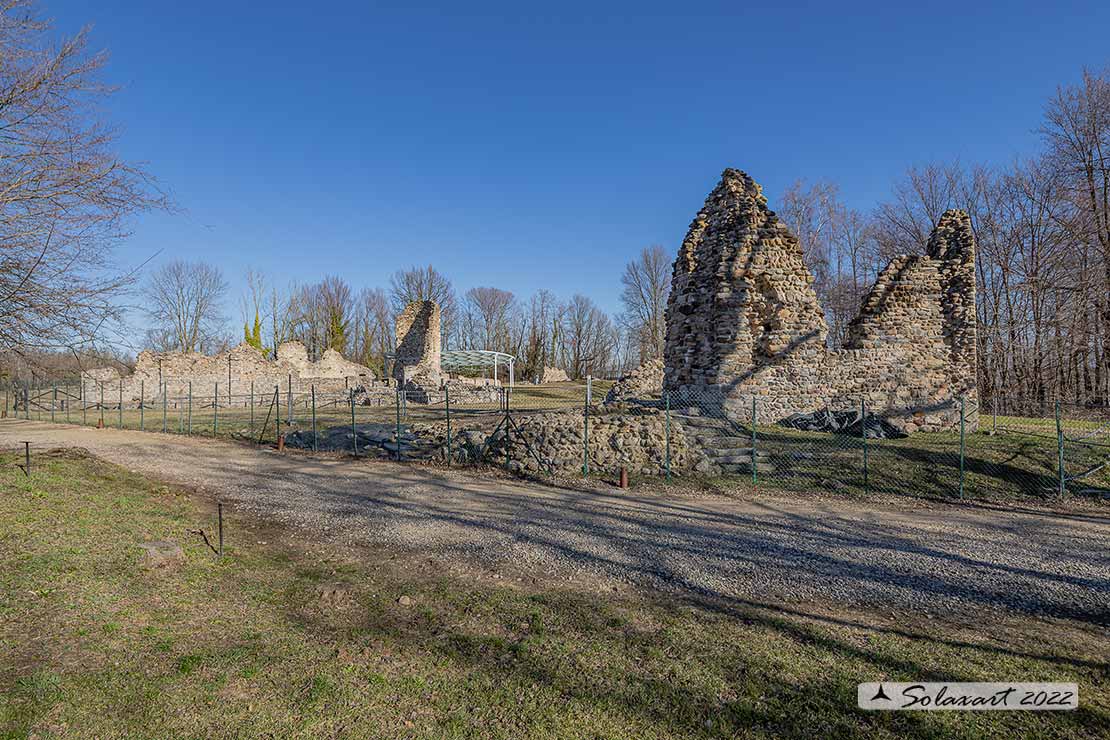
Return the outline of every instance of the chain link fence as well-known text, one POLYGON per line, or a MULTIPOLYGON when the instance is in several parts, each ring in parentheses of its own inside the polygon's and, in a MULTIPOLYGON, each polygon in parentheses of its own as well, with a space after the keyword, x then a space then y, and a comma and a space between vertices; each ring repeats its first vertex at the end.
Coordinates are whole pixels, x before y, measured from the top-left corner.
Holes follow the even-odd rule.
POLYGON ((129 395, 118 380, 81 384, 74 381, 35 387, 10 383, 5 389, 4 416, 55 422, 232 439, 259 444, 449 466, 496 465, 517 473, 542 476, 618 479, 622 469, 635 479, 710 481, 716 487, 778 490, 803 494, 815 491, 986 499, 1072 495, 1110 499, 1110 406, 1044 401, 1034 405, 1000 397, 979 403, 958 398, 921 413, 923 427, 942 425, 946 430, 903 434, 868 409, 868 401, 831 401, 802 418, 778 418, 774 396, 724 398, 710 394, 649 394, 629 399, 605 399, 611 383, 594 381, 503 387, 485 381, 453 381, 441 390, 398 390, 385 384, 327 389, 291 379, 274 385, 236 381, 230 393, 217 382, 205 387, 172 379, 129 395))

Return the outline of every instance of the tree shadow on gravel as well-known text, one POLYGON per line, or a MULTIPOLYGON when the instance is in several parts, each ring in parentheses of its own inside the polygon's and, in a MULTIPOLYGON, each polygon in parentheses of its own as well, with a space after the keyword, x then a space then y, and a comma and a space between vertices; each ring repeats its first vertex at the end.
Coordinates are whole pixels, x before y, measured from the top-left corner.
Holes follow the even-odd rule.
MULTIPOLYGON (((935 527, 844 517, 820 509, 804 514, 763 503, 753 511, 719 511, 690 504, 602 495, 583 497, 553 490, 531 495, 524 486, 492 491, 425 476, 413 484, 419 492, 408 492, 401 486, 362 493, 321 486, 308 499, 265 498, 262 503, 282 519, 322 516, 356 539, 376 540, 445 557, 472 556, 486 563, 508 563, 527 555, 555 571, 567 566, 653 588, 700 589, 708 596, 725 598, 740 595, 808 593, 881 607, 927 609, 937 614, 956 607, 986 607, 1029 615, 1062 617, 1098 624, 1110 624, 1110 606, 1096 596, 1110 592, 1110 575, 1096 575, 1090 571, 1091 555, 1104 549, 1107 534, 1089 529, 1077 530, 1067 522, 1044 522, 1041 538, 1053 544, 1045 557, 1014 557, 1028 541, 1019 530, 955 522, 945 535, 935 527)), ((273 478, 275 491, 285 481, 273 478)))

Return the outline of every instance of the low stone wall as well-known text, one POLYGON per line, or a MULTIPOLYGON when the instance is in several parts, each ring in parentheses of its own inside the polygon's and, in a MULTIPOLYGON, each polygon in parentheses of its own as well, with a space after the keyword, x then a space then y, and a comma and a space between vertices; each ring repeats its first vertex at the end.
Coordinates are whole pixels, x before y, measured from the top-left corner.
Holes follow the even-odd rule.
MULTIPOLYGON (((584 445, 588 451, 590 470, 599 474, 613 474, 623 466, 632 474, 658 475, 663 473, 666 457, 666 424, 664 414, 657 409, 640 407, 611 412, 601 405, 590 408, 588 444, 585 440, 582 409, 513 416, 528 445, 515 433, 507 437, 501 433, 491 440, 489 453, 493 462, 503 459, 507 443, 511 460, 510 467, 520 472, 535 473, 546 471, 548 466, 557 473, 573 473, 582 471, 584 445), (528 446, 544 465, 540 464, 529 451, 528 446)), ((671 469, 676 472, 692 471, 704 456, 691 448, 681 427, 672 424, 670 431, 671 469)))

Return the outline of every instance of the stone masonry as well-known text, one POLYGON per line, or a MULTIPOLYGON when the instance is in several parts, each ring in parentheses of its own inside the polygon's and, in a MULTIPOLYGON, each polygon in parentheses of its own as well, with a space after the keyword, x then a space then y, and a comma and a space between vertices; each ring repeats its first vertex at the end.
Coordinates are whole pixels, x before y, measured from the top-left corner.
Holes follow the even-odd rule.
POLYGON ((370 368, 346 360, 336 350, 328 349, 317 362, 310 361, 305 347, 300 341, 283 342, 277 349, 275 360, 267 359, 260 350, 244 343, 226 352, 210 356, 197 353, 155 353, 147 350, 140 353, 132 373, 123 377, 113 368, 92 369, 82 374, 85 398, 96 399, 102 388, 107 401, 118 401, 121 383, 124 400, 153 399, 160 396, 163 383, 169 396, 182 396, 192 390, 197 396, 212 396, 218 382, 221 398, 231 393, 241 396, 249 393, 253 384, 256 395, 271 393, 278 384, 284 394, 291 379, 295 391, 307 391, 307 385, 315 385, 320 392, 332 392, 374 383, 374 374, 370 368))
POLYGON ((437 389, 442 385, 441 360, 441 314, 439 305, 433 301, 413 301, 396 318, 396 345, 393 377, 403 386, 416 386, 428 389, 437 389))
POLYGON ((626 375, 621 377, 609 390, 605 398, 606 404, 632 400, 658 398, 662 392, 664 371, 664 362, 660 359, 652 359, 646 361, 626 375))
POLYGON ((695 404, 720 403, 732 418, 750 419, 752 397, 756 397, 759 421, 773 422, 792 414, 826 408, 857 408, 864 399, 869 409, 908 432, 947 429, 959 423, 959 397, 967 397, 969 429, 976 427, 976 349, 974 243, 969 216, 961 210, 946 211, 930 237, 925 255, 897 257, 884 269, 865 298, 842 350, 826 348, 827 326, 797 239, 768 207, 759 185, 745 173, 728 168, 692 223, 675 262, 667 315, 664 387, 695 404))

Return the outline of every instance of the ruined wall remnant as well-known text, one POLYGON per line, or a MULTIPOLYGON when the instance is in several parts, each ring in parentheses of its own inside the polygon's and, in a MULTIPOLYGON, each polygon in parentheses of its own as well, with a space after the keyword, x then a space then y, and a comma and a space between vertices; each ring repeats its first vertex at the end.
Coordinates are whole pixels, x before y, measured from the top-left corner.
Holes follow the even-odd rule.
POLYGON ((605 404, 635 400, 658 399, 663 391, 664 364, 662 359, 651 359, 644 362, 629 373, 621 377, 609 390, 604 399, 605 404))
POLYGON ((564 369, 548 366, 544 366, 538 380, 538 384, 543 384, 561 382, 569 382, 570 378, 564 369))
POLYGON ((231 394, 240 396, 249 395, 253 386, 256 395, 271 393, 277 384, 285 394, 291 380, 296 392, 307 391, 307 385, 315 385, 319 392, 330 392, 374 383, 374 375, 371 369, 345 359, 333 349, 328 349, 317 362, 309 361, 306 346, 294 340, 278 346, 275 359, 269 359, 253 346, 243 343, 227 352, 211 355, 192 353, 159 353, 144 351, 139 354, 133 372, 121 378, 114 369, 92 369, 81 374, 86 399, 96 400, 102 388, 107 400, 117 401, 121 383, 124 401, 160 397, 164 385, 169 396, 185 396, 191 387, 194 395, 211 397, 218 383, 221 398, 231 394))
MULTIPOLYGON (((966 212, 946 211, 930 238, 926 255, 897 257, 881 273, 852 324, 843 350, 826 349, 827 328, 798 240, 768 207, 759 185, 743 172, 728 168, 694 220, 675 261, 668 307, 664 387, 691 398, 718 398, 733 417, 750 418, 751 398, 757 396, 760 420, 775 421, 794 413, 858 405, 860 401, 908 431, 944 429, 958 423, 960 395, 976 407, 976 354, 974 241, 966 212)), ((978 418, 971 411, 972 429, 978 418)))
POLYGON ((441 363, 441 314, 439 305, 433 301, 413 301, 396 318, 396 346, 393 376, 401 384, 411 384, 429 389, 438 388, 442 384, 441 363))

